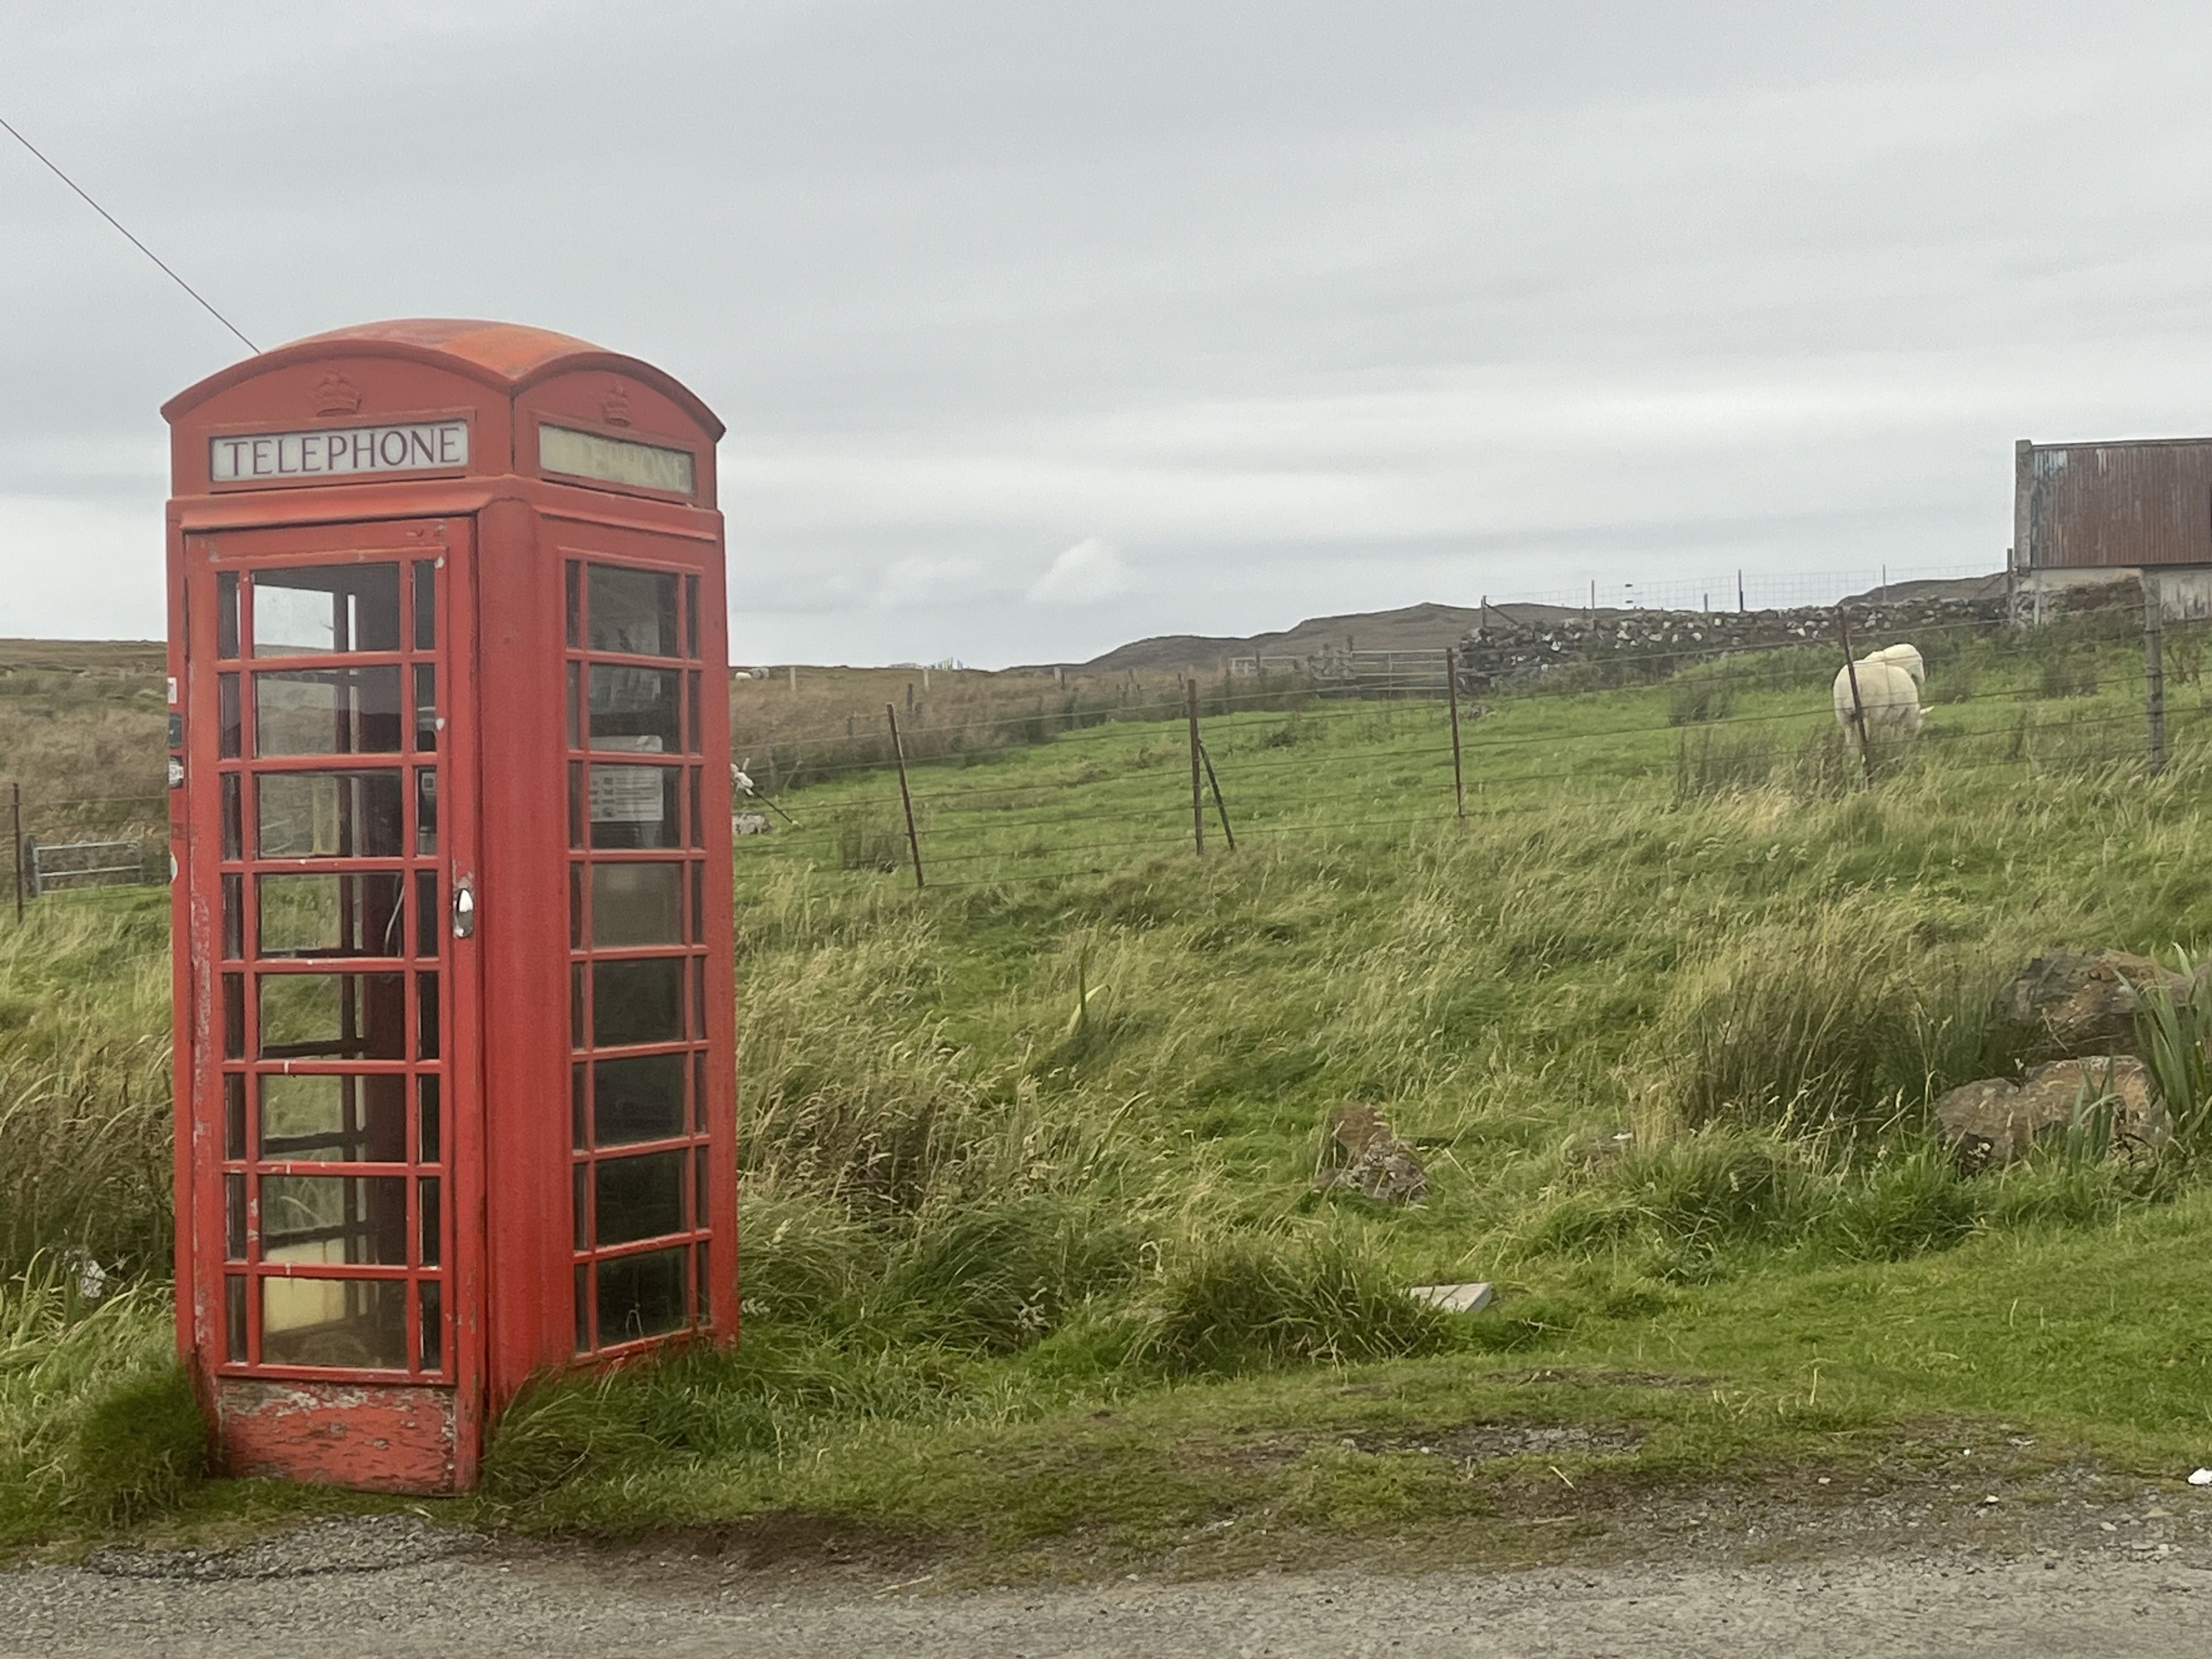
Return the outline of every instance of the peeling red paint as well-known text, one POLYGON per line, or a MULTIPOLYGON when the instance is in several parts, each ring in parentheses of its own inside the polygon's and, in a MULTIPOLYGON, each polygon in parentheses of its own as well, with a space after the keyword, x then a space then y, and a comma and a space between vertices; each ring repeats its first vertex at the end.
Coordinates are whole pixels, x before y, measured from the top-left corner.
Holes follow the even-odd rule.
POLYGON ((429 1493, 455 1490, 454 1390, 433 1386, 354 1386, 331 1383, 222 1379, 215 1389, 224 1468, 232 1475, 276 1477, 368 1490, 429 1493))

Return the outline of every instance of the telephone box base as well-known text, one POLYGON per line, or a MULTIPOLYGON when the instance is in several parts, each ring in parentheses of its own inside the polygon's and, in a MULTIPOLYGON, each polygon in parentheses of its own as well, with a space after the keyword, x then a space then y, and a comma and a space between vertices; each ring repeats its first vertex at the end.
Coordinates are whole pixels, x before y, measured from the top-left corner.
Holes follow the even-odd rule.
POLYGON ((215 1386, 223 1467, 232 1476, 276 1478, 373 1491, 433 1494, 456 1490, 456 1420, 454 1389, 431 1386, 368 1386, 322 1382, 222 1379, 215 1386))

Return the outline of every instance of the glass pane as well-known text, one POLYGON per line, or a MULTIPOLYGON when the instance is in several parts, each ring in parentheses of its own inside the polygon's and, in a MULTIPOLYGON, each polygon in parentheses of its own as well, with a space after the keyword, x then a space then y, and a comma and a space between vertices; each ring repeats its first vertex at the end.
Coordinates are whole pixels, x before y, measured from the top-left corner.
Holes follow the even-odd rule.
POLYGON ((239 773, 222 774, 221 780, 222 855, 224 860, 235 860, 241 857, 242 815, 240 805, 241 781, 239 773))
POLYGON ((703 1327, 712 1323, 712 1279, 710 1270, 710 1242, 702 1238, 696 1244, 696 1319, 703 1327))
POLYGON ((688 1152, 677 1151, 599 1161, 595 1173, 596 1244, 601 1248, 684 1231, 684 1201, 688 1152))
POLYGON ((569 945, 572 950, 582 949, 585 931, 583 866, 572 864, 569 868, 569 945))
POLYGON ((582 665, 573 662, 567 666, 567 741, 571 750, 583 747, 581 736, 582 665))
POLYGON ((702 1040, 708 1036, 706 1017, 706 982, 704 958, 693 958, 690 978, 692 995, 692 1014, 690 1036, 702 1040))
POLYGON ((405 1058, 404 976, 399 974, 308 974, 258 976, 261 1019, 259 1054, 264 1058, 305 1057, 396 1059, 405 1058))
POLYGON ((243 1059, 245 1048, 245 997, 243 975, 226 974, 222 976, 224 1035, 224 1057, 230 1059, 243 1059))
POLYGON ((257 571, 253 577, 253 656, 263 657, 366 651, 392 651, 399 648, 398 566, 395 563, 368 563, 257 571))
POLYGON ((580 1049, 588 1047, 585 1034, 586 967, 580 963, 571 965, 571 1006, 570 1012, 572 1048, 580 1049))
POLYGON ((599 1346, 605 1347, 679 1328, 686 1322, 686 1249, 681 1247, 601 1261, 598 1265, 598 1302, 599 1346))
POLYGON ((683 959, 664 957, 598 962, 592 969, 592 1025, 594 1046, 602 1048, 680 1040, 683 1036, 683 959))
POLYGON ((566 644, 571 650, 580 647, 581 624, 580 566, 572 560, 565 566, 566 644))
POLYGON ((395 1076, 265 1074, 259 1079, 260 1109, 259 1156, 264 1162, 405 1163, 404 1077, 395 1076))
POLYGON ((239 1161, 246 1158, 246 1077, 235 1073, 224 1075, 225 1125, 224 1158, 228 1160, 239 1161))
POLYGON ((679 747, 678 718, 679 673, 671 671, 593 664, 589 672, 590 746, 596 750, 617 750, 646 753, 676 753, 679 747))
POLYGON ((572 1165, 572 1227, 574 1249, 581 1251, 590 1249, 589 1229, 589 1164, 579 1162, 572 1165))
POLYGON ((261 1177, 259 1217, 264 1262, 398 1266, 406 1263, 405 1180, 399 1176, 301 1176, 271 1175, 261 1177))
POLYGON ((587 1066, 583 1061, 572 1063, 571 1074, 571 1114, 572 1150, 586 1151, 588 1145, 586 1127, 586 1106, 587 1066))
POLYGON ((692 1127, 695 1133, 707 1133, 707 1115, 708 1097, 706 1058, 705 1051, 698 1051, 693 1055, 692 1127))
POLYGON ((671 863, 601 863, 592 866, 591 934, 592 945, 601 947, 683 943, 681 906, 682 866, 671 863))
POLYGON ((222 759, 240 758, 242 739, 239 676, 234 673, 218 676, 219 754, 222 759))
POLYGON ((441 1160, 441 1135, 440 1080, 435 1075, 423 1075, 417 1079, 419 1113, 417 1161, 423 1164, 436 1164, 441 1160))
POLYGON ((690 1155, 694 1178, 694 1194, 690 1224, 695 1230, 706 1227, 709 1211, 708 1181, 708 1152, 700 1147, 690 1155))
POLYGON ((242 1276, 229 1276, 225 1283, 226 1356, 230 1364, 245 1364, 247 1358, 247 1279, 242 1276))
POLYGON ((684 580, 685 655, 695 659, 699 656, 699 623, 700 583, 696 575, 686 575, 684 580))
POLYGON ((398 752, 400 748, 400 671, 396 665, 332 670, 264 672, 254 675, 256 753, 261 757, 398 752))
POLYGON ((580 848, 584 844, 584 807, 585 792, 584 777, 585 769, 581 763, 572 763, 568 769, 568 810, 569 844, 572 848, 580 848))
POLYGON ((594 765, 589 768, 591 843, 593 848, 644 849, 679 846, 677 795, 679 770, 674 767, 594 765))
POLYGON ((423 1371, 436 1372, 442 1369, 442 1322, 441 1285, 437 1280, 423 1280, 418 1285, 417 1293, 420 1313, 419 1365, 423 1371))
POLYGON ((236 572, 224 571, 216 574, 216 655, 226 661, 239 656, 239 580, 236 572))
POLYGON ((439 1059, 441 1033, 439 976, 435 972, 428 972, 416 975, 417 1000, 417 1059, 426 1060, 439 1059))
POLYGON ((266 773, 256 779, 259 856, 273 859, 334 857, 398 857, 404 854, 399 772, 394 771, 266 773))
POLYGON ((692 848, 704 848, 704 823, 702 815, 702 769, 695 766, 688 769, 689 841, 692 848))
POLYGON ((234 961, 243 957, 243 877, 234 873, 222 876, 223 957, 234 961))
POLYGON ((678 1054, 599 1060, 593 1067, 593 1127, 598 1145, 604 1146, 672 1138, 684 1133, 684 1055, 678 1054))
POLYGON ((688 753, 699 753, 702 750, 701 690, 701 675, 694 671, 687 675, 686 746, 688 753))
POLYGON ((672 657, 678 655, 676 627, 677 579, 673 574, 594 564, 589 568, 588 611, 591 649, 629 654, 672 657))
POLYGON ((420 1261, 422 1265, 434 1267, 440 1264, 442 1232, 440 1178, 430 1176, 418 1180, 418 1213, 420 1240, 420 1261))
POLYGON ((224 1177, 226 1260, 244 1261, 246 1255, 246 1176, 243 1173, 226 1173, 224 1177))
POLYGON ((699 944, 705 943, 705 915, 703 886, 704 864, 695 860, 690 866, 690 942, 699 944))
POLYGON ((589 1327, 589 1269, 586 1264, 578 1264, 574 1269, 574 1297, 575 1346, 578 1353, 589 1352, 591 1346, 589 1327))
POLYGON ((400 1279, 326 1279, 271 1277, 261 1279, 262 1364, 363 1369, 404 1370, 406 1363, 406 1282, 400 1279))
POLYGON ((418 752, 433 753, 438 747, 434 666, 420 663, 412 669, 413 695, 414 747, 418 752))
POLYGON ((438 954, 445 925, 436 872, 424 870, 416 872, 416 955, 434 957, 438 954))
POLYGON ((438 849, 437 775, 434 769, 426 768, 415 772, 416 850, 420 855, 434 855, 438 849))
POLYGON ((393 957, 404 955, 403 877, 398 872, 319 874, 276 874, 258 877, 259 951, 263 957, 349 956, 393 957))
POLYGON ((436 632, 435 562, 426 560, 415 562, 412 568, 414 647, 418 651, 429 651, 435 647, 436 632))

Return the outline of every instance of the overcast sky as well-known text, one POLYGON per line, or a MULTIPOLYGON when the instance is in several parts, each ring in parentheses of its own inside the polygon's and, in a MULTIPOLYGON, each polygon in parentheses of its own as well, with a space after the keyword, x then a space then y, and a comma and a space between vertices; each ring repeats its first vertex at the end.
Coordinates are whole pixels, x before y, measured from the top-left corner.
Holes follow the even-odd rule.
MULTIPOLYGON (((1784 574, 1997 567, 2010 534, 2011 442, 2212 430, 2212 6, 2193 5, 1348 3, 732 0, 709 4, 43 4, 0 0, 0 110, 264 347, 336 325, 399 315, 482 316, 538 324, 654 360, 722 414, 735 653, 743 660, 1006 662, 1082 657, 1145 633, 1275 629, 1307 615, 1406 604, 1784 574)), ((0 635, 157 635, 166 396, 241 355, 237 343, 3 134, 0 138, 0 635)))

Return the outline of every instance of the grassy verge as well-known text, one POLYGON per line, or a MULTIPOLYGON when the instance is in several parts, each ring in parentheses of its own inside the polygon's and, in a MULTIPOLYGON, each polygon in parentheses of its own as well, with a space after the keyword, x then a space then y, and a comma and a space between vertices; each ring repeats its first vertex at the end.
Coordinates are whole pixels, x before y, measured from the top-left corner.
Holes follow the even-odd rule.
MULTIPOLYGON (((1575 1533, 1559 1493, 1671 1491, 1773 1480, 1804 1464, 1879 1474, 1926 1423, 2165 1478, 2206 1460, 2212 1355, 2188 1332, 2211 1217, 2192 1147, 2135 1163, 2065 1153, 1969 1178, 1935 1151, 1923 1118, 1936 1091, 2011 1063, 1986 1015, 2005 975, 2052 945, 2162 951, 2212 937, 2203 733, 2177 714, 2172 767, 2154 779, 2089 735, 2119 728, 2128 696, 2115 668, 2043 690, 2042 667, 1994 652, 1938 665, 1974 696, 1869 795, 1796 758, 1830 716, 1789 673, 1732 689, 1729 719, 1775 716, 1765 765, 1685 772, 1683 698, 1668 685, 1500 702, 1478 723, 1479 811, 1455 827, 1436 711, 1407 705, 1267 710, 1212 721, 1207 740, 1245 840, 1234 858, 1147 848, 1070 857, 1138 792, 1188 788, 1181 730, 1118 724, 921 779, 933 849, 959 878, 923 894, 841 850, 841 822, 866 822, 881 779, 825 783, 793 796, 802 827, 739 852, 745 1331, 743 1347, 537 1391, 501 1430, 484 1495, 455 1511, 529 1528, 617 1534, 804 1515, 1029 1571, 1182 1549, 1224 1564, 1279 1557, 1224 1540, 1441 1538, 1468 1556, 1575 1533), (1323 1115, 1348 1098, 1380 1104, 1430 1165, 1428 1202, 1390 1211, 1313 1188, 1323 1115), (1455 1322, 1414 1309, 1399 1286, 1465 1277, 1501 1283, 1497 1312, 1455 1322)), ((53 904, 0 947, 0 1231, 10 1273, 62 1248, 158 1272, 161 1115, 143 1111, 166 994, 158 894, 53 904)), ((176 1495, 92 1454, 121 1433, 94 1367, 60 1366, 0 1405, 0 1540, 76 1536, 171 1504, 169 1525, 218 1528, 324 1500, 237 1482, 176 1495)), ((159 1352, 157 1291, 106 1314, 33 1320, 12 1376, 112 1332, 159 1352)))

